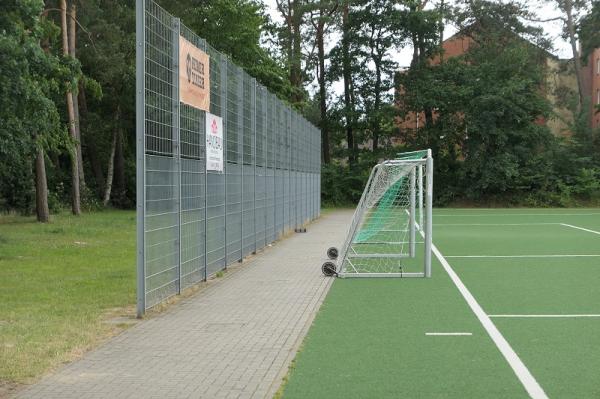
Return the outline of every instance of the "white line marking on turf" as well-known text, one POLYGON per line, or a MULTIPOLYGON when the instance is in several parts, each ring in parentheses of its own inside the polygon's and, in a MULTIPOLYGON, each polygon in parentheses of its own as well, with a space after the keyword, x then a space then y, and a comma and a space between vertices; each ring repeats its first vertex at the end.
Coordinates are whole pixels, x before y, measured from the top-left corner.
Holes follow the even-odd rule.
POLYGON ((472 336, 472 333, 468 332, 428 332, 424 334, 427 336, 472 336))
POLYGON ((446 255, 445 258, 557 258, 580 257, 600 257, 600 254, 550 254, 548 255, 446 255))
POLYGON ((434 223, 434 226, 534 226, 555 225, 560 225, 563 223, 554 222, 552 223, 434 223))
POLYGON ((468 304, 511 367, 522 384, 529 394, 532 399, 547 399, 548 397, 542 388, 513 349, 494 324, 489 316, 483 310, 474 297, 466 287, 435 245, 432 245, 432 250, 437 258, 468 304))
POLYGON ((593 230, 581 227, 576 226, 569 224, 563 223, 559 223, 563 226, 569 227, 571 228, 580 230, 596 234, 600 235, 600 232, 598 231, 593 230))
POLYGON ((484 214, 486 213, 474 214, 466 214, 434 214, 434 217, 440 216, 443 217, 470 217, 493 216, 546 216, 585 216, 600 215, 600 213, 560 213, 562 214, 554 213, 492 213, 484 214))
POLYGON ((487 315, 491 318, 593 318, 600 317, 600 314, 500 314, 496 315, 487 315))

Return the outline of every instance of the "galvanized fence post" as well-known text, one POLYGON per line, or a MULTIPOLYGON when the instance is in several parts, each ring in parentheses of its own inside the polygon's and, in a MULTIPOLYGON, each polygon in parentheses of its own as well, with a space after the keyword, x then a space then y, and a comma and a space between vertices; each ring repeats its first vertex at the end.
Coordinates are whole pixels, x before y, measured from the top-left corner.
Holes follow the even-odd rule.
MULTIPOLYGON (((320 174, 321 168, 321 163, 320 156, 317 162, 319 172, 318 179, 318 197, 317 195, 318 201, 318 212, 319 210, 318 216, 320 216, 321 202, 321 183, 322 185, 321 178, 321 172, 320 174)), ((321 147, 322 137, 320 131, 318 133, 317 131, 319 138, 319 144, 321 147)))
POLYGON ((176 244, 176 259, 177 277, 176 288, 177 294, 181 294, 181 199, 181 176, 182 172, 181 163, 180 120, 179 81, 179 48, 180 22, 180 18, 173 18, 172 41, 173 55, 173 68, 172 72, 173 76, 172 99, 172 132, 173 154, 175 161, 175 179, 176 183, 175 194, 175 203, 177 214, 176 244))
POLYGON ((276 241, 280 236, 278 228, 279 223, 278 220, 277 204, 278 196, 278 187, 279 179, 278 175, 280 168, 281 149, 279 144, 280 138, 280 124, 279 122, 280 112, 276 96, 273 96, 273 103, 274 115, 276 119, 277 123, 275 127, 273 132, 274 136, 274 178, 274 207, 273 205, 274 213, 274 237, 276 241))
POLYGON ((136 204, 137 268, 137 317, 143 317, 146 308, 145 281, 145 183, 145 66, 145 0, 136 0, 136 204))
POLYGON ((244 243, 244 163, 244 149, 243 147, 244 141, 244 81, 243 70, 238 66, 236 70, 238 85, 238 102, 241 106, 241 112, 238 110, 238 141, 237 143, 238 147, 237 151, 238 171, 240 178, 240 252, 238 261, 241 263, 243 261, 244 243))
MULTIPOLYGON (((296 177, 294 170, 294 160, 292 156, 294 149, 294 145, 295 143, 292 138, 292 123, 291 112, 287 113, 286 130, 286 136, 287 146, 286 157, 287 159, 285 163, 287 173, 288 185, 288 194, 287 192, 288 200, 288 208, 289 228, 292 224, 292 209, 294 212, 294 216, 297 208, 295 201, 292 208, 292 184, 296 177)), ((294 219, 294 230, 297 226, 294 219)))
POLYGON ((256 214, 256 192, 257 156, 257 139, 256 141, 257 134, 256 127, 257 129, 256 118, 256 88, 257 90, 256 80, 252 77, 251 84, 251 116, 253 136, 251 148, 252 153, 253 165, 253 211, 253 221, 254 219, 253 228, 253 235, 254 247, 252 253, 255 254, 257 250, 257 237, 256 214))
POLYGON ((265 133, 263 137, 264 159, 264 182, 265 192, 264 213, 265 233, 264 231, 265 239, 265 246, 269 244, 268 235, 267 236, 268 228, 268 218, 267 218, 269 198, 267 190, 268 184, 267 179, 269 167, 268 166, 268 99, 268 93, 263 89, 262 99, 263 109, 264 114, 263 117, 263 128, 265 133))
MULTIPOLYGON (((204 111, 204 123, 200 127, 203 133, 201 136, 202 142, 202 146, 204 149, 204 161, 202 166, 204 171, 204 241, 204 271, 201 280, 206 281, 208 272, 208 198, 208 179, 207 160, 206 137, 206 125, 207 111, 204 111)), ((200 39, 201 46, 203 51, 207 52, 207 44, 204 39, 200 39)), ((209 96, 211 96, 211 90, 209 86, 209 96)), ((209 65, 210 67, 210 60, 209 65)), ((210 110, 210 103, 209 108, 210 110)))
POLYGON ((221 109, 223 125, 223 181, 225 197, 224 198, 224 234, 223 232, 224 238, 223 242, 224 244, 224 268, 228 266, 227 248, 227 175, 228 163, 227 159, 228 143, 228 114, 227 106, 228 86, 228 63, 225 55, 220 54, 221 68, 221 88, 222 92, 221 101, 221 109))
POLYGON ((205 119, 204 126, 200 126, 204 131, 203 139, 204 153, 204 160, 203 164, 204 172, 204 271, 202 280, 207 281, 208 273, 208 177, 207 162, 206 139, 206 111, 204 115, 205 119))
MULTIPOLYGON (((274 221, 273 225, 274 227, 273 242, 278 238, 277 231, 277 208, 276 204, 277 194, 277 177, 278 155, 277 157, 278 147, 277 143, 278 139, 278 135, 277 132, 279 127, 275 126, 273 130, 273 159, 274 157, 273 164, 273 203, 274 221)), ((275 117, 278 112, 276 105, 275 96, 271 95, 273 103, 272 108, 275 117)))

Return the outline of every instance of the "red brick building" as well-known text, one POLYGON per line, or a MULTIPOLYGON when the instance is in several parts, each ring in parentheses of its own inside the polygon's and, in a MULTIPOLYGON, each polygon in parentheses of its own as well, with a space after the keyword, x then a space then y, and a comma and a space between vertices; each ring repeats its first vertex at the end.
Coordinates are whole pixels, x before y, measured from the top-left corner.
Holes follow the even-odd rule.
POLYGON ((595 112, 597 106, 600 105, 600 48, 596 48, 590 55, 587 63, 582 70, 582 75, 585 91, 591 98, 591 117, 592 127, 596 128, 600 127, 600 113, 595 112))
MULTIPOLYGON (((577 94, 577 80, 572 60, 560 59, 549 52, 545 52, 544 60, 547 72, 546 83, 542 89, 552 106, 555 115, 549 121, 540 118, 539 122, 547 125, 554 135, 561 136, 567 136, 571 134, 568 127, 573 120, 573 113, 564 105, 564 101, 560 101, 559 96, 560 88, 567 88, 577 94)), ((600 49, 596 49, 591 56, 587 65, 582 72, 584 76, 585 91, 592 99, 592 107, 600 103, 600 49)), ((446 59, 464 54, 472 44, 474 40, 469 36, 458 33, 442 42, 443 54, 432 59, 432 64, 439 64, 442 57, 446 59)), ((423 113, 417 114, 411 113, 402 120, 397 121, 398 127, 403 130, 412 130, 416 132, 426 121, 423 113)), ((592 125, 596 127, 600 126, 600 114, 592 114, 592 125)), ((403 88, 399 88, 400 100, 403 88)))

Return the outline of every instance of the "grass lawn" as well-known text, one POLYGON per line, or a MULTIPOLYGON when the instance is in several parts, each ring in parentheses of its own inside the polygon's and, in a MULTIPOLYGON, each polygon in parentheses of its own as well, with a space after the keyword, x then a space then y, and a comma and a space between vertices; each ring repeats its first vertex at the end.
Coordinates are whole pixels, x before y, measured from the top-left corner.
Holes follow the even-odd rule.
POLYGON ((0 386, 27 383, 63 362, 71 360, 107 337, 125 327, 129 324, 106 321, 124 314, 133 315, 133 308, 124 308, 135 303, 135 211, 104 211, 85 214, 79 217, 63 214, 53 216, 50 224, 39 224, 31 217, 0 216, 0 386))

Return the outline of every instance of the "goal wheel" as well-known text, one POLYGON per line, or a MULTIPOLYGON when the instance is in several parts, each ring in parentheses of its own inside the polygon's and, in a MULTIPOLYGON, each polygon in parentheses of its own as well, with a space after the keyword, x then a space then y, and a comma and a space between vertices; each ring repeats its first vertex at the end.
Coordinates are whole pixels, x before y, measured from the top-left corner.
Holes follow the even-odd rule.
POLYGON ((336 273, 336 268, 334 263, 332 262, 326 261, 328 262, 323 263, 322 268, 322 272, 325 276, 330 277, 335 275, 336 273))
POLYGON ((331 247, 327 250, 327 254, 328 258, 333 260, 338 258, 338 249, 335 247, 331 247))

